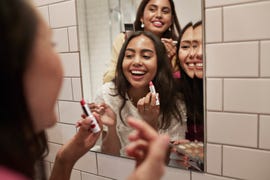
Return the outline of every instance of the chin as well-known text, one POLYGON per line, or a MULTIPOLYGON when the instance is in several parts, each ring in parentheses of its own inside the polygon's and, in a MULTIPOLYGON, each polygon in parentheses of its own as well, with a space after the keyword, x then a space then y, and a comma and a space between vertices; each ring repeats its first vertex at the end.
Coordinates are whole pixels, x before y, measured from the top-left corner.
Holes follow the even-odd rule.
POLYGON ((197 78, 202 79, 203 79, 203 72, 199 72, 195 74, 197 78))
POLYGON ((40 116, 39 120, 38 121, 37 123, 36 121, 35 128, 35 132, 38 133, 39 133, 52 127, 55 125, 57 121, 57 117, 55 113, 52 113, 54 114, 44 116, 40 116))

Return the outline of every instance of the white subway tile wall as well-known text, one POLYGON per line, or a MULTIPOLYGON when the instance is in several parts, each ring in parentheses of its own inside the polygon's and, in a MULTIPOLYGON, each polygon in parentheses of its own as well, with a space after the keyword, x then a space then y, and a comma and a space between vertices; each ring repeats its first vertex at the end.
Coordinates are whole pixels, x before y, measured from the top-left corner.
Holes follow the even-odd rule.
POLYGON ((212 42, 221 42, 223 38, 222 35, 223 35, 222 26, 222 21, 223 23, 222 16, 222 9, 220 8, 212 8, 214 9, 209 9, 209 10, 205 12, 205 16, 208 18, 206 22, 205 23, 205 28, 206 26, 205 32, 206 36, 206 40, 208 43, 212 42))
POLYGON ((270 41, 261 41, 261 46, 260 44, 261 49, 260 53, 261 57, 260 66, 260 76, 263 77, 268 77, 269 79, 270 75, 270 59, 269 61, 270 57, 270 50, 269 52, 270 46, 270 41))
MULTIPOLYGON (((236 179, 265 180, 270 180, 270 130, 270 50, 270 26, 268 22, 270 18, 270 0, 204 0, 205 5, 206 73, 206 111, 207 136, 206 173, 193 172, 167 167, 163 179, 200 180, 232 180, 236 179)), ((46 166, 49 174, 54 161, 55 155, 61 144, 67 141, 76 131, 74 126, 81 114, 81 109, 78 103, 82 96, 80 60, 79 56, 80 50, 78 45, 76 4, 76 0, 34 0, 35 4, 53 30, 55 40, 57 44, 56 49, 61 55, 65 74, 63 87, 59 96, 57 109, 59 113, 59 121, 56 126, 48 131, 50 152, 46 159, 46 166)), ((78 180, 92 179, 96 180, 125 179, 134 167, 134 162, 131 160, 89 152, 78 161, 73 170, 71 180, 78 180)), ((92 50, 92 56, 99 53, 92 50)), ((100 23, 101 28, 104 27, 104 23, 100 23)), ((94 25, 100 25, 96 21, 94 25)), ((101 3, 99 0, 94 2, 101 3)))
POLYGON ((206 155, 207 167, 207 172, 218 175, 221 175, 222 171, 222 166, 221 168, 222 162, 222 145, 211 144, 207 144, 206 150, 207 149, 206 155))

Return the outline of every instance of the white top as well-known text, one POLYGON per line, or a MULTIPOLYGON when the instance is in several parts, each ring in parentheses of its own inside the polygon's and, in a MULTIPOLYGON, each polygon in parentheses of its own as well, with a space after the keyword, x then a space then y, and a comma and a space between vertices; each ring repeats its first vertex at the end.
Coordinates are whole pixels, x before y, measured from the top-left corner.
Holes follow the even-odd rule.
MULTIPOLYGON (((129 143, 128 136, 129 134, 133 129, 127 125, 126 119, 128 116, 132 116, 139 119, 142 119, 137 109, 130 100, 126 101, 126 103, 123 109, 122 110, 122 116, 123 120, 126 124, 126 125, 122 122, 120 118, 119 112, 120 106, 121 108, 122 101, 121 97, 119 95, 115 96, 118 93, 115 89, 115 84, 112 82, 107 82, 109 83, 105 83, 102 87, 97 93, 95 100, 96 103, 106 103, 115 113, 117 117, 116 127, 117 129, 117 134, 120 140, 121 145, 121 149, 120 151, 121 155, 125 154, 124 151, 125 146, 129 143)), ((183 120, 183 124, 182 124, 175 119, 173 119, 169 128, 165 130, 159 130, 159 133, 162 134, 167 133, 169 136, 171 141, 173 141, 181 139, 185 139, 185 133, 187 129, 186 124, 186 109, 185 105, 183 101, 182 100, 179 104, 180 111, 182 112, 181 115, 183 120)), ((160 115, 158 119, 160 121, 162 117, 162 115, 160 115)), ((104 130, 108 129, 105 126, 104 130)))

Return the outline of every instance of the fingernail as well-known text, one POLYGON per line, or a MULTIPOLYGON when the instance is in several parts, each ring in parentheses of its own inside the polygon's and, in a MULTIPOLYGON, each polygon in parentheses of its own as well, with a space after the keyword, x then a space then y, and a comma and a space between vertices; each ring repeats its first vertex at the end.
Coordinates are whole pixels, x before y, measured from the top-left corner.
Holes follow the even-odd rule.
POLYGON ((97 126, 95 124, 91 124, 90 126, 91 128, 95 128, 97 126))

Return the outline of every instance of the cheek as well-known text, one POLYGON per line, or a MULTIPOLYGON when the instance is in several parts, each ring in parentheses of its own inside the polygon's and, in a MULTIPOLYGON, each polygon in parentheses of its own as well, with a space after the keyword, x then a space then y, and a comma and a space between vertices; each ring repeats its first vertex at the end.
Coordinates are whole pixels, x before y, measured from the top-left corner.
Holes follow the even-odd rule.
POLYGON ((155 74, 156 76, 157 70, 157 60, 152 60, 154 61, 149 62, 147 66, 149 71, 151 71, 151 72, 154 78, 155 74))
POLYGON ((172 23, 172 16, 170 15, 166 16, 165 17, 165 21, 168 23, 169 27, 172 23))
POLYGON ((183 64, 184 63, 187 56, 186 53, 185 53, 181 51, 179 56, 180 64, 183 64))
POLYGON ((37 132, 41 131, 55 124, 56 122, 55 106, 57 99, 62 83, 63 76, 63 72, 60 60, 58 55, 51 54, 51 56, 41 57, 37 57, 39 61, 37 60, 30 66, 25 75, 24 82, 25 80, 25 92, 27 100, 28 107, 29 107, 32 118, 34 121, 34 125, 37 132))
POLYGON ((129 70, 129 64, 131 63, 127 63, 129 62, 124 60, 122 64, 122 70, 125 76, 126 76, 129 70))

